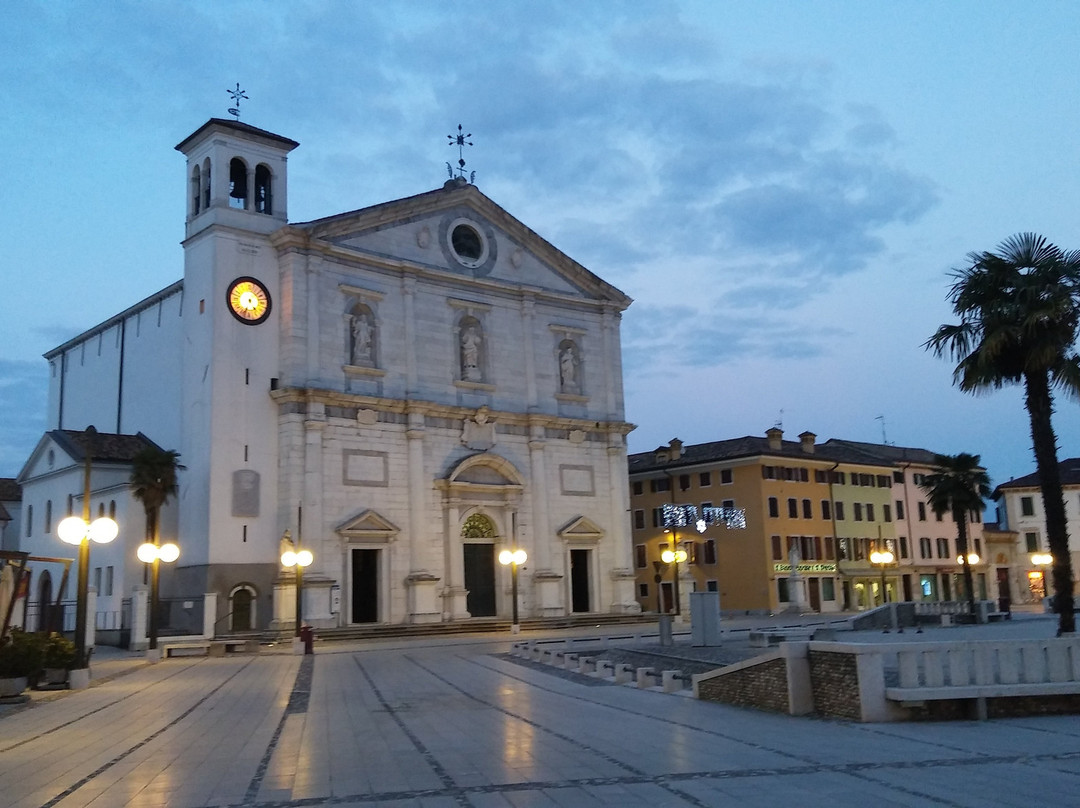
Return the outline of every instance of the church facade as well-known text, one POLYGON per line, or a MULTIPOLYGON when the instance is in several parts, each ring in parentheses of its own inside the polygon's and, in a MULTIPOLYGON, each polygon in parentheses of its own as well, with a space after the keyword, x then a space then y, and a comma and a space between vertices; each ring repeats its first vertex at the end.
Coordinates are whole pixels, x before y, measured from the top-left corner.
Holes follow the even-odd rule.
POLYGON ((629 538, 626 439, 621 370, 620 318, 630 299, 556 249, 461 178, 422 194, 304 223, 287 222, 287 157, 297 142, 237 121, 212 119, 176 147, 186 158, 187 210, 184 279, 52 351, 49 428, 145 435, 157 445, 179 451, 184 466, 174 520, 181 555, 164 594, 217 593, 221 615, 241 611, 254 628, 288 625, 293 618, 291 579, 278 560, 283 546, 308 548, 315 558, 304 574, 304 619, 317 627, 452 621, 510 615, 510 571, 495 560, 501 550, 522 548, 529 554, 519 579, 523 616, 637 610, 629 538))

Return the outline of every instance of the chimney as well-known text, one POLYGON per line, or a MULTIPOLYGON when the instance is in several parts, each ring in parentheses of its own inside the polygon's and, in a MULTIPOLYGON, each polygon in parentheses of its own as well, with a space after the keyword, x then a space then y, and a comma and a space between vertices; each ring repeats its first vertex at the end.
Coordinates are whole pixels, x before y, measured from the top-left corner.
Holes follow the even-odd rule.
POLYGON ((815 449, 816 434, 808 431, 805 431, 799 435, 801 443, 802 452, 809 454, 813 454, 815 449))
POLYGON ((680 459, 683 442, 676 438, 672 438, 669 443, 669 450, 670 460, 673 461, 680 459))
POLYGON ((766 431, 766 436, 768 440, 770 450, 775 451, 782 451, 782 445, 783 429, 774 426, 766 431))

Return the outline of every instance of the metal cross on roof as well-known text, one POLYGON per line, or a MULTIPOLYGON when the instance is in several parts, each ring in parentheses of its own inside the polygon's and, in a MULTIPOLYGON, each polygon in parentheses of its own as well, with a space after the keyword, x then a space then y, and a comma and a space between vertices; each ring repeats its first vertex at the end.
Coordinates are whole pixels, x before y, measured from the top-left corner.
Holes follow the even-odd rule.
MULTIPOLYGON (((468 139, 472 137, 471 133, 465 134, 461 125, 459 123, 457 135, 448 135, 449 145, 452 146, 456 145, 459 149, 458 169, 454 169, 448 161, 447 164, 448 172, 451 179, 455 178, 455 171, 461 179, 465 179, 465 168, 466 162, 463 157, 463 147, 466 145, 472 146, 474 144, 468 139)), ((475 171, 472 171, 468 180, 471 184, 475 179, 475 171)))
POLYGON ((240 117, 240 103, 241 99, 250 100, 246 93, 241 89, 239 83, 237 83, 235 89, 227 89, 227 92, 234 101, 235 106, 228 109, 228 113, 233 116, 238 121, 240 117))

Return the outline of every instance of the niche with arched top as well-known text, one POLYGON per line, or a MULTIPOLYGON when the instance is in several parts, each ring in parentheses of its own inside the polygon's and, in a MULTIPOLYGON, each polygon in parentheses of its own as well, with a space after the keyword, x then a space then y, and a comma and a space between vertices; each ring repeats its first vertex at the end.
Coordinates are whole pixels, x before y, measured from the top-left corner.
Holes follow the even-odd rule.
POLYGON ((247 166, 242 159, 235 157, 230 161, 229 170, 229 207, 241 209, 248 209, 247 166))
POLYGON ((472 316, 463 316, 459 322, 457 333, 457 342, 459 350, 460 377, 463 381, 479 383, 484 381, 484 368, 486 361, 486 349, 483 326, 478 319, 472 316))
POLYGON ((362 302, 357 302, 350 308, 348 317, 349 329, 349 348, 348 361, 352 366, 377 367, 377 340, 378 334, 375 316, 370 306, 362 302))

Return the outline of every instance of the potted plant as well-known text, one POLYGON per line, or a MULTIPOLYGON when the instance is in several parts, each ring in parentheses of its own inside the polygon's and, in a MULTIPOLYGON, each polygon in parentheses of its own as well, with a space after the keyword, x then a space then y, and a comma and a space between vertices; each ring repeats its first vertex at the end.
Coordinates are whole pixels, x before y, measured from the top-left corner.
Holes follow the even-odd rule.
POLYGON ((74 642, 68 639, 61 634, 52 631, 45 642, 43 657, 44 679, 46 685, 58 685, 66 683, 68 677, 68 673, 75 664, 76 656, 76 650, 74 642))
POLYGON ((38 637, 18 629, 14 629, 0 644, 0 698, 18 696, 27 688, 29 678, 35 676, 41 670, 44 656, 44 645, 38 637))

